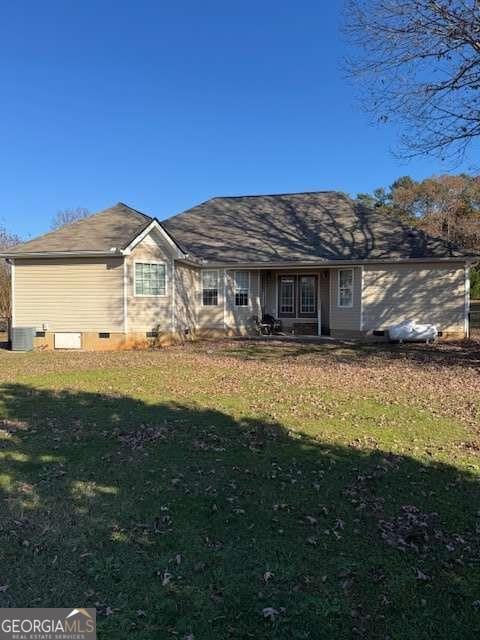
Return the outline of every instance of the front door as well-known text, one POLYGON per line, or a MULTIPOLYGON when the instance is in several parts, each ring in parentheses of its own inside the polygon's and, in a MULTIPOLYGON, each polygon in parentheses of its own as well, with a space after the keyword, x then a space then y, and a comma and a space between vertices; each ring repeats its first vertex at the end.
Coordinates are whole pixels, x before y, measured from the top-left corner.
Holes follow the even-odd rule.
POLYGON ((317 293, 318 289, 317 276, 315 275, 305 274, 307 275, 280 275, 278 281, 278 316, 281 318, 317 318, 318 306, 318 297, 317 293))
POLYGON ((297 277, 294 275, 283 275, 279 277, 278 284, 279 291, 278 292, 278 316, 285 318, 296 318, 297 294, 297 277))
POLYGON ((297 277, 299 281, 298 292, 298 317, 303 318, 317 318, 317 275, 301 275, 297 277))

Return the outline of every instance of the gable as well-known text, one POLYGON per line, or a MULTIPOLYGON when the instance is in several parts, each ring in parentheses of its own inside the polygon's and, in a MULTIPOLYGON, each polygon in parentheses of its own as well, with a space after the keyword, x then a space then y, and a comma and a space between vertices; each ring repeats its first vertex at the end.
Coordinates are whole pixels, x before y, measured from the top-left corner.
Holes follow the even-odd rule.
POLYGON ((149 233, 144 236, 128 253, 128 259, 136 259, 145 256, 145 257, 149 256, 167 261, 171 261, 174 256, 174 252, 164 236, 156 229, 152 229, 149 233))
POLYGON ((129 255, 137 247, 144 242, 152 244, 153 243, 160 247, 163 247, 171 255, 175 257, 185 257, 185 253, 174 239, 163 227, 156 219, 152 219, 149 225, 143 229, 141 233, 136 236, 121 252, 125 255, 129 255))

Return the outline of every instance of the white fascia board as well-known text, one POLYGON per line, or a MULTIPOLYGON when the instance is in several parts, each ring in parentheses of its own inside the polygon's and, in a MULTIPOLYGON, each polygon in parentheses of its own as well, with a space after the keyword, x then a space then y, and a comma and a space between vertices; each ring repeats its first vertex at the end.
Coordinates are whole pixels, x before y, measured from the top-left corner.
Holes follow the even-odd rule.
POLYGON ((71 251, 39 252, 11 253, 0 253, 0 258, 22 259, 39 258, 65 258, 88 257, 121 257, 121 253, 116 250, 111 252, 101 251, 71 251))

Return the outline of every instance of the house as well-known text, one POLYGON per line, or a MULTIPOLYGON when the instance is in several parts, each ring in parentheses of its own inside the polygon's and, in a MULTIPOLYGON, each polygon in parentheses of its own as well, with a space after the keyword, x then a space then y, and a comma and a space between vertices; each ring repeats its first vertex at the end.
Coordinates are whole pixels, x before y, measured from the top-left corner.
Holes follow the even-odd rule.
POLYGON ((342 337, 382 336, 390 325, 409 319, 435 323, 445 337, 464 337, 468 330, 469 290, 469 267, 476 261, 475 257, 408 226, 399 219, 364 208, 337 191, 215 198, 161 222, 121 203, 89 217, 15 247, 5 254, 12 264, 12 325, 35 327, 37 348, 111 349, 156 340, 165 342, 192 336, 248 333, 253 317, 268 313, 280 319, 285 332, 342 337))

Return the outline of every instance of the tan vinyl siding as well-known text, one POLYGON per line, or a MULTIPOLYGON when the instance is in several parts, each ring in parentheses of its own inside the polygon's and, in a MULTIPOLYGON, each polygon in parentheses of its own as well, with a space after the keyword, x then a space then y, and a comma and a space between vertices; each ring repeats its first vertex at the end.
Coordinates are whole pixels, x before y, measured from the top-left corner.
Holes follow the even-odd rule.
POLYGON ((464 266, 434 264, 407 264, 383 266, 364 266, 363 313, 365 331, 382 330, 393 324, 408 320, 415 320, 421 323, 435 323, 439 330, 446 332, 464 332, 465 296, 465 273, 464 266))
MULTIPOLYGON (((338 269, 334 268, 330 270, 330 328, 333 332, 337 331, 349 331, 358 332, 361 328, 361 301, 362 295, 361 291, 362 281, 362 271, 361 267, 353 267, 353 307, 338 307, 338 269)), ((343 267, 347 269, 350 267, 343 267)))
POLYGON ((16 326, 31 326, 39 329, 47 322, 49 331, 123 331, 123 258, 96 259, 86 258, 73 259, 57 259, 15 260, 15 305, 14 314, 16 326))
POLYGON ((153 232, 133 249, 131 254, 127 258, 127 287, 128 329, 129 333, 144 332, 156 330, 163 332, 172 330, 172 266, 173 262, 169 252, 164 246, 164 241, 157 232, 153 232), (135 262, 163 262, 166 267, 166 296, 136 296, 134 283, 135 271, 135 262))
POLYGON ((197 319, 198 327, 202 329, 224 329, 224 306, 225 302, 224 297, 224 269, 211 269, 218 271, 218 304, 203 306, 202 271, 199 272, 197 287, 195 294, 195 299, 197 306, 197 319))
POLYGON ((234 278, 235 270, 228 270, 226 273, 226 309, 225 320, 226 328, 235 331, 241 331, 252 324, 252 316, 261 316, 260 297, 260 271, 246 271, 249 275, 249 293, 248 306, 235 306, 235 285, 234 278))
POLYGON ((197 327, 198 306, 197 301, 198 297, 197 293, 199 286, 200 270, 180 263, 176 263, 175 268, 175 323, 177 331, 182 332, 186 329, 193 330, 197 327))

